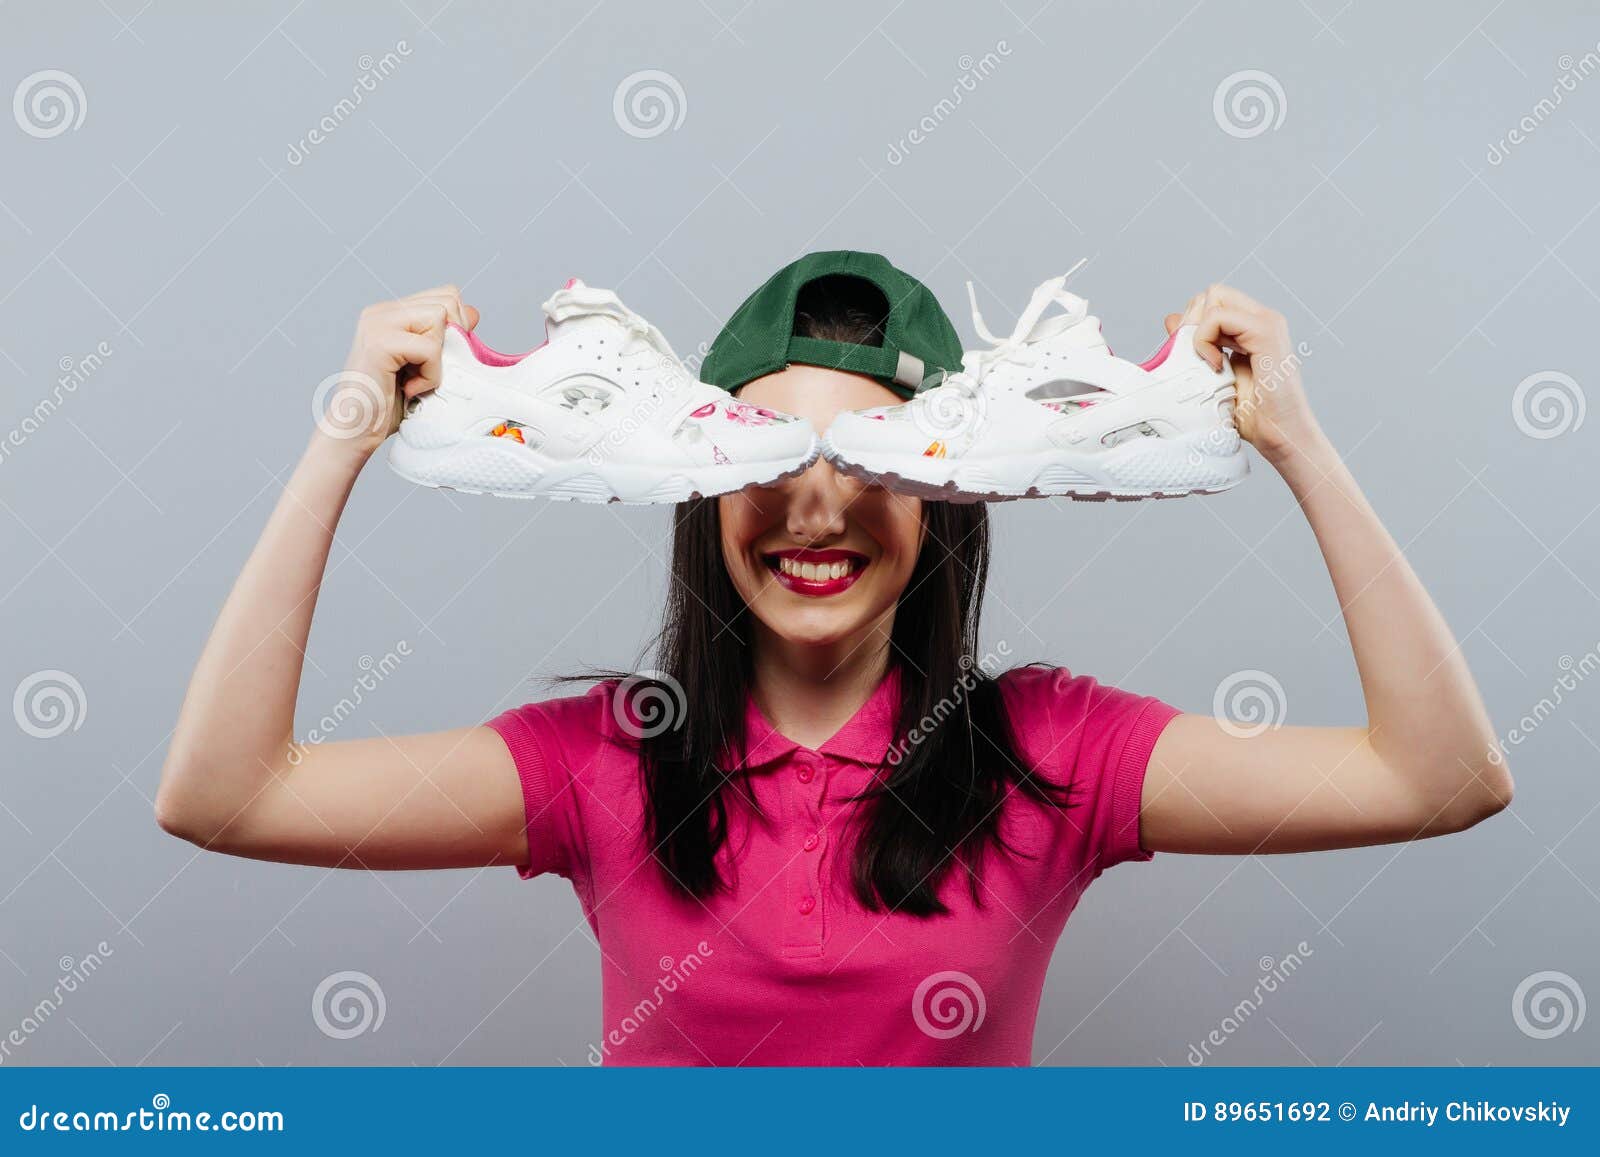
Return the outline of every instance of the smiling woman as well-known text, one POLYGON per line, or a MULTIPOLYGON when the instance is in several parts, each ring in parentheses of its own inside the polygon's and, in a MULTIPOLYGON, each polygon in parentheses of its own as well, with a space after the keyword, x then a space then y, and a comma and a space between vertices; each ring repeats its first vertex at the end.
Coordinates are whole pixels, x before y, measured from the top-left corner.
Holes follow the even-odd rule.
MULTIPOLYGON (((900 700, 892 704, 896 734, 909 734, 975 665, 981 602, 989 555, 989 523, 985 506, 927 503, 842 475, 824 461, 791 481, 679 507, 672 563, 673 583, 661 653, 668 676, 701 693, 688 697, 686 726, 643 741, 649 841, 673 882, 701 900, 729 884, 714 862, 729 838, 729 798, 743 785, 729 782, 722 747, 746 747, 744 702, 750 695, 782 733, 815 750, 843 728, 893 667, 899 670, 900 700)), ((1053 797, 1017 757, 997 683, 983 675, 962 711, 876 785, 863 785, 861 824, 842 874, 863 906, 925 916, 948 910, 939 893, 946 878, 964 864, 970 868, 999 839, 1000 799, 1015 784, 1042 801, 1053 797)), ((793 338, 842 346, 882 347, 890 311, 884 288, 862 277, 809 271, 794 295, 793 338)), ((791 364, 738 386, 741 398, 804 417, 823 430, 835 413, 900 401, 891 387, 866 376, 817 365, 791 364)), ((959 348, 947 323, 933 332, 933 357, 959 358, 959 348)))
MULTIPOLYGON (((779 271, 733 315, 695 381, 660 378, 657 438, 613 446, 628 468, 668 454, 679 415, 726 413, 715 435, 805 425, 825 434, 841 413, 863 423, 913 420, 930 378, 958 378, 976 425, 935 451, 969 467, 974 446, 1004 457, 1012 438, 1136 447, 1182 433, 1187 406, 1253 445, 1287 482, 1317 537, 1344 614, 1369 716, 1364 726, 1242 729, 1048 666, 996 671, 977 651, 990 527, 983 503, 925 500, 824 460, 678 504, 658 672, 600 681, 589 693, 523 705, 481 725, 444 733, 294 746, 293 709, 314 605, 337 523, 357 474, 397 419, 402 396, 438 393, 453 334, 470 332, 477 316, 450 286, 364 313, 349 369, 379 386, 373 437, 339 437, 319 428, 218 621, 189 688, 156 801, 162 827, 213 850, 299 863, 389 869, 516 865, 525 878, 551 872, 570 878, 601 949, 608 1063, 1027 1064, 1050 953, 1085 888, 1107 868, 1162 852, 1241 853, 1301 851, 1417 839, 1467 828, 1506 805, 1512 788, 1472 678, 1442 618, 1311 415, 1282 317, 1219 285, 1167 318, 1166 353, 1144 366, 1115 363, 1084 303, 1049 281, 1011 337, 965 359, 947 316, 924 286, 874 254, 814 253, 779 271)), ((507 393, 533 417, 566 375, 546 352, 507 393)), ((581 305, 650 332, 609 293, 571 284, 551 309, 581 305)), ((454 431, 470 448, 532 453, 491 436, 492 413, 454 431)), ((568 431, 601 439, 590 413, 563 414, 568 431)), ((639 355, 665 366, 664 337, 639 355)), ((695 442, 716 471, 728 454, 695 442)))

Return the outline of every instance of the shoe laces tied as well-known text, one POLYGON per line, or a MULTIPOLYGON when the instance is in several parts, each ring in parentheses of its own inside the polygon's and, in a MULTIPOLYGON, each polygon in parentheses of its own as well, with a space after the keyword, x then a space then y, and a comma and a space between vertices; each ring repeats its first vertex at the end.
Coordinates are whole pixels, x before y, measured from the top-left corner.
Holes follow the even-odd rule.
POLYGON ((996 365, 1007 362, 1029 365, 1037 364, 1038 354, 1034 346, 1040 340, 1056 335, 1088 318, 1088 304, 1086 300, 1066 290, 1065 281, 1088 261, 1084 258, 1064 274, 1045 282, 1035 289, 1027 306, 1019 317, 1010 335, 1002 339, 988 328, 979 308, 973 283, 968 280, 967 287, 975 331, 991 348, 965 352, 962 371, 949 376, 948 382, 968 391, 974 390, 996 365), (1048 318, 1044 316, 1052 304, 1059 305, 1064 313, 1048 318))

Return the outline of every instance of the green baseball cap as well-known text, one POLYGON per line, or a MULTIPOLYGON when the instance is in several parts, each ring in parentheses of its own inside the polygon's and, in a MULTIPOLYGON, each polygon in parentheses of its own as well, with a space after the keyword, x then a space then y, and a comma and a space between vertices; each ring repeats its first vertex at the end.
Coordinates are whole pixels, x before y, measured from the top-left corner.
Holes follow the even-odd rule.
POLYGON ((962 350, 955 328, 929 289, 878 254, 848 250, 810 253, 777 272, 742 304, 718 335, 701 366, 700 379, 731 393, 755 378, 801 363, 861 374, 872 378, 909 399, 926 379, 960 369, 962 350), (794 335, 796 300, 804 286, 829 274, 859 278, 879 288, 890 305, 881 346, 869 346, 794 335))

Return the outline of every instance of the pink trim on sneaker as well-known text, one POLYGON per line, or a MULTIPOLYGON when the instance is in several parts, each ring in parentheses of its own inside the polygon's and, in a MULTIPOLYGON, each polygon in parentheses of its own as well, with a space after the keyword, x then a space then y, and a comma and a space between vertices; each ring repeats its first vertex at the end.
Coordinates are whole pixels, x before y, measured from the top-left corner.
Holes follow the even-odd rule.
POLYGON ((1147 372, 1153 371, 1161 366, 1169 355, 1172 349, 1178 332, 1174 331, 1155 354, 1147 361, 1141 364, 1140 368, 1147 372))
POLYGON ((494 367, 507 367, 515 365, 543 346, 518 354, 507 354, 496 351, 486 345, 472 332, 450 323, 449 327, 461 335, 478 361, 483 364, 494 367))

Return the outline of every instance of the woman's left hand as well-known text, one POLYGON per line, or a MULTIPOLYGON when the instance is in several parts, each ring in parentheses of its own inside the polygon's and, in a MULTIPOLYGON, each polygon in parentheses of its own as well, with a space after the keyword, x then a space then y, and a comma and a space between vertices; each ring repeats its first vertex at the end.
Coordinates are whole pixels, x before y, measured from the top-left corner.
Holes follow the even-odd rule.
POLYGON ((1164 321, 1169 335, 1182 325, 1196 325, 1195 349, 1216 370, 1220 370, 1229 349, 1237 383, 1236 421, 1240 434, 1270 461, 1277 462, 1320 433, 1302 386, 1299 354, 1292 345, 1285 318, 1239 291, 1223 284, 1214 284, 1190 300, 1183 314, 1169 314, 1164 321))
MULTIPOLYGON (((1215 285, 1165 320, 1170 333, 1192 323, 1197 353, 1216 369, 1229 349, 1238 382, 1237 425, 1283 478, 1317 539, 1348 634, 1367 718, 1362 726, 1249 726, 1188 714, 1177 717, 1161 734, 1149 758, 1139 813, 1140 845, 1152 852, 1249 855, 1399 843, 1465 829, 1508 805, 1514 788, 1498 738, 1459 645, 1419 579, 1315 420, 1300 385, 1299 360, 1306 347, 1292 347, 1284 317, 1226 286, 1215 285)), ((1219 689, 1217 709, 1242 706, 1242 695, 1226 705, 1219 689)), ((1278 700, 1270 705, 1282 714, 1281 688, 1268 677, 1278 700)))

